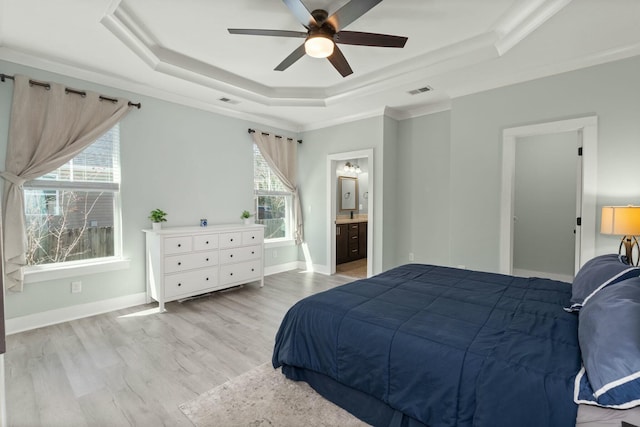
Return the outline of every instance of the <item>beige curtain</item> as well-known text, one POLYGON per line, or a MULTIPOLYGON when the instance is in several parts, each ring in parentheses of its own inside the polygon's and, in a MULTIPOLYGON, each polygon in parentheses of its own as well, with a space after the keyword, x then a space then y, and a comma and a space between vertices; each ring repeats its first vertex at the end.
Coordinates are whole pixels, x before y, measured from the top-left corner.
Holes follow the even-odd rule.
POLYGON ((297 186, 297 141, 288 139, 276 137, 275 135, 263 133, 257 130, 251 134, 254 141, 265 159, 273 171, 280 179, 286 188, 293 193, 294 227, 294 237, 296 244, 300 244, 304 241, 303 230, 303 224, 301 207, 299 194, 297 186))
POLYGON ((66 91, 64 86, 51 82, 47 88, 31 84, 28 77, 16 75, 14 81, 14 87, 5 170, 0 176, 5 179, 3 207, 4 229, 5 288, 21 292, 23 283, 23 273, 22 268, 26 263, 25 255, 27 242, 25 228, 23 184, 58 168, 74 157, 117 123, 131 108, 128 100, 120 98, 115 102, 100 99, 100 94, 87 91, 83 96, 66 91))

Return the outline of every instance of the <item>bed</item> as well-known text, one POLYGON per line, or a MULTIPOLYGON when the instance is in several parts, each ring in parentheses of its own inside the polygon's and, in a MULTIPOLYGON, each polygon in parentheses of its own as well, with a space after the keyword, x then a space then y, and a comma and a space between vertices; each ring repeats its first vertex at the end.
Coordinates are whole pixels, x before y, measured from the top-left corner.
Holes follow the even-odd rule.
MULTIPOLYGON (((430 265, 409 264, 305 298, 288 311, 277 333, 272 362, 290 379, 306 381, 322 395, 370 424, 378 426, 574 426, 577 418, 576 374, 583 368, 579 338, 579 310, 588 294, 576 299, 571 284, 541 278, 525 278, 430 265)), ((631 271, 626 266, 615 281, 620 282, 640 275, 640 271, 631 271)))

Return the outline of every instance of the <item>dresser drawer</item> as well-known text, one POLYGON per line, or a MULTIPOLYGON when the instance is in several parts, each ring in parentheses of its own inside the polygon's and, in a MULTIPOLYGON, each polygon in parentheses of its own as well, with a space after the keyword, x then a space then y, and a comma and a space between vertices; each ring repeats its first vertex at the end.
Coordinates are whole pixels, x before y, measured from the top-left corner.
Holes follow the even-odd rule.
POLYGON ((169 299, 177 296, 190 294, 201 293, 210 288, 215 288, 218 284, 218 267, 212 267, 214 268, 164 275, 165 298, 169 299))
POLYGON ((198 235, 194 236, 193 241, 193 250, 196 251, 218 249, 218 238, 219 238, 218 234, 209 234, 207 235, 198 235))
POLYGON ((246 231, 242 233, 242 244, 245 245, 257 244, 262 243, 263 239, 264 231, 262 229, 258 230, 246 231))
POLYGON ((244 282, 261 278, 262 274, 261 263, 261 259, 234 264, 220 266, 220 280, 222 285, 238 282, 244 282))
POLYGON ((238 246, 242 245, 242 232, 231 232, 227 233, 220 233, 219 246, 221 248, 226 248, 238 246))
POLYGON ((170 237, 164 239, 164 250, 167 255, 189 252, 192 250, 192 236, 181 236, 179 237, 170 237))
POLYGON ((174 255, 165 257, 164 264, 164 273, 170 273, 187 270, 194 269, 217 265, 219 255, 217 251, 206 252, 182 254, 174 255))
POLYGON ((261 245, 254 245, 256 246, 251 246, 221 250, 220 253, 220 264, 225 264, 238 262, 245 261, 262 257, 261 245))

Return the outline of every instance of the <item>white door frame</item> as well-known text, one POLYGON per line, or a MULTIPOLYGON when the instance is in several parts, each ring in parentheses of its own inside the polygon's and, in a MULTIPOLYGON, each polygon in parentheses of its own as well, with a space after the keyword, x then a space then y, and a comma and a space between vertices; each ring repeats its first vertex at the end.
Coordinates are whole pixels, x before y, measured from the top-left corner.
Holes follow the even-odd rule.
POLYGON ((368 215, 367 238, 367 278, 373 275, 374 244, 373 246, 374 204, 374 163, 373 148, 363 150, 331 154, 327 155, 327 215, 328 221, 326 229, 327 235, 327 263, 330 275, 335 274, 336 268, 336 234, 335 230, 336 214, 336 196, 337 192, 336 165, 338 161, 346 161, 361 158, 367 158, 368 162, 368 172, 369 176, 368 183, 368 215))
POLYGON ((581 174, 582 192, 578 195, 578 199, 581 204, 581 226, 576 226, 576 240, 578 247, 576 251, 576 271, 587 261, 595 256, 596 218, 597 162, 597 116, 586 117, 504 129, 503 135, 502 189, 501 196, 499 266, 502 274, 512 274, 513 264, 513 221, 514 199, 515 161, 516 138, 554 133, 576 131, 582 135, 582 145, 583 149, 581 174))

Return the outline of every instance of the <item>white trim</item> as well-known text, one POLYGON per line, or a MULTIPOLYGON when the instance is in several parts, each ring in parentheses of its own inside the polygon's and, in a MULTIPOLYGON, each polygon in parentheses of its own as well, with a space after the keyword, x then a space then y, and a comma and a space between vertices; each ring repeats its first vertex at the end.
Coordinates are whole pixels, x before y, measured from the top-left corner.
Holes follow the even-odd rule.
POLYGON ((618 409, 629 409, 638 406, 640 403, 640 399, 637 399, 626 402, 619 405, 604 405, 597 403, 597 398, 606 391, 617 386, 636 379, 640 376, 640 372, 637 372, 623 379, 615 381, 606 385, 598 391, 594 392, 592 396, 593 400, 579 399, 580 391, 580 386, 583 376, 588 383, 588 380, 584 364, 581 368, 575 378, 574 383, 574 402, 577 404, 586 404, 600 407, 618 409))
POLYGON ((544 272, 528 270, 524 269, 513 269, 513 275, 516 276, 529 278, 531 277, 546 278, 550 279, 564 282, 568 283, 572 283, 574 277, 570 275, 561 274, 544 272))
POLYGON ((284 272, 303 268, 300 261, 294 261, 286 263, 269 266, 264 267, 264 276, 268 276, 284 272))
POLYGON ((280 247, 291 246, 295 245, 295 242, 293 238, 281 238, 277 239, 268 239, 270 240, 265 239, 264 244, 265 249, 270 249, 280 247))
POLYGON ((6 331, 7 335, 15 334, 21 332, 51 325, 69 321, 105 313, 146 303, 146 293, 142 292, 120 297, 67 307, 14 318, 6 319, 6 331))
POLYGON ((62 263, 54 265, 42 265, 26 267, 24 273, 24 283, 26 284, 67 278, 107 272, 128 269, 130 266, 130 259, 115 257, 97 259, 91 262, 83 261, 62 263))
POLYGON ((581 233, 580 238, 581 249, 579 267, 595 256, 596 222, 597 166, 597 116, 589 116, 581 118, 557 121, 504 129, 503 136, 502 181, 500 218, 499 259, 499 269, 502 274, 512 274, 513 240, 513 213, 515 162, 515 145, 517 138, 522 137, 562 132, 582 131, 583 137, 582 145, 583 149, 582 166, 582 226, 576 228, 576 233, 581 233))
POLYGON ((333 154, 327 156, 326 197, 327 215, 326 233, 327 249, 327 265, 317 268, 314 266, 315 271, 330 275, 335 274, 336 268, 335 257, 336 259, 336 239, 335 234, 336 212, 336 172, 335 162, 361 158, 367 158, 369 181, 368 209, 367 246, 367 277, 371 277, 373 273, 374 247, 373 243, 374 215, 374 149, 369 149, 333 154))

